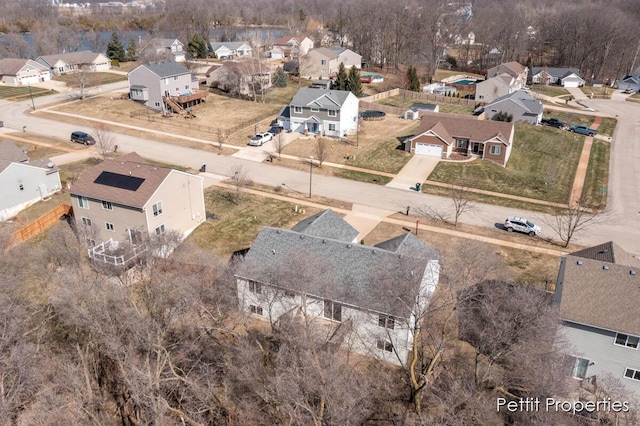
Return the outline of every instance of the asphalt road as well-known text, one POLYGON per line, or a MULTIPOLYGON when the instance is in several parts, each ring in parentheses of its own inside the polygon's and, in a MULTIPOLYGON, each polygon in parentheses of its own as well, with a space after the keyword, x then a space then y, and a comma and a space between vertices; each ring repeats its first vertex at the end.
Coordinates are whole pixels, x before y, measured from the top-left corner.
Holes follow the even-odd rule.
MULTIPOLYGON (((285 185, 286 189, 308 194, 311 180, 311 193, 315 195, 387 210, 404 211, 410 204, 414 210, 419 206, 445 207, 451 204, 447 198, 360 182, 280 167, 275 163, 259 163, 234 157, 229 157, 122 134, 117 139, 120 153, 135 151, 144 156, 154 160, 198 169, 203 163, 207 164, 207 172, 222 176, 229 176, 240 166, 254 182, 272 186, 285 185)), ((640 105, 628 102, 617 96, 610 100, 590 100, 584 102, 596 110, 618 117, 619 122, 614 138, 611 160, 608 215, 605 221, 590 226, 583 232, 575 236, 574 241, 585 245, 596 244, 612 240, 631 253, 640 254, 640 228, 634 222, 640 218, 640 190, 637 185, 640 180, 640 170, 636 165, 640 156, 638 136, 640 132, 640 105)), ((30 102, 26 101, 15 103, 0 101, 0 118, 5 126, 20 131, 24 125, 31 132, 67 139, 73 130, 91 130, 81 126, 53 121, 26 114, 30 109, 30 102)), ((471 214, 462 216, 460 222, 491 228, 499 232, 501 224, 508 215, 521 215, 541 224, 546 229, 544 214, 484 204, 479 204, 471 214)), ((50 99, 36 98, 36 108, 48 102, 68 99, 68 95, 54 95, 50 99)), ((102 91, 120 90, 127 86, 126 82, 103 86, 102 91)), ((543 236, 552 236, 549 230, 543 230, 543 236)))

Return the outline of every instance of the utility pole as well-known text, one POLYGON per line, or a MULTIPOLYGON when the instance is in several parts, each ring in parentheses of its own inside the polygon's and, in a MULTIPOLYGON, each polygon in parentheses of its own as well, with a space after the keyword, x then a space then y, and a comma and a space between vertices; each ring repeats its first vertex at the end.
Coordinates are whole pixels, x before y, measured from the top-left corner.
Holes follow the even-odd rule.
POLYGON ((32 105, 32 109, 34 110, 36 109, 35 106, 34 100, 30 83, 28 83, 28 85, 31 101, 32 105))
POLYGON ((309 198, 311 198, 312 194, 312 175, 313 161, 314 157, 312 156, 310 156, 310 166, 309 185, 309 198))

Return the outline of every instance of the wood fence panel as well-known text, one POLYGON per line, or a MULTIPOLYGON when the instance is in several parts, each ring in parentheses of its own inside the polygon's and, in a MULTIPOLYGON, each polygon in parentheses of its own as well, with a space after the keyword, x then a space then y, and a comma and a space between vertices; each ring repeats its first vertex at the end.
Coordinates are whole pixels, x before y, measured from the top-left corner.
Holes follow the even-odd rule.
POLYGON ((72 209, 70 205, 65 204, 61 204, 33 221, 25 225, 11 234, 9 248, 14 246, 38 235, 59 221, 63 215, 69 215, 72 209))

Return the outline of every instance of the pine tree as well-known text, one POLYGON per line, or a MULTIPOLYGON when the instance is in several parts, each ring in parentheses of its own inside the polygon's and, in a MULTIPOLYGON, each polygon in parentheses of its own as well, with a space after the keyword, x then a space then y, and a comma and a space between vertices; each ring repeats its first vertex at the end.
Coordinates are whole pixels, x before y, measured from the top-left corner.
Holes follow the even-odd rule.
POLYGON ((131 40, 130 38, 126 51, 126 60, 129 61, 134 61, 138 59, 138 47, 136 41, 132 38, 131 40))
POLYGON ((113 32, 110 40, 108 44, 106 54, 108 58, 114 61, 119 61, 117 62, 125 61, 126 57, 124 48, 116 32, 113 32))
POLYGON ((420 92, 420 82, 419 77, 418 77, 416 68, 412 65, 411 64, 408 68, 407 73, 407 77, 409 88, 409 90, 416 92, 420 92))
POLYGON ((288 78, 286 74, 282 68, 281 67, 277 67, 277 68, 272 79, 272 84, 276 87, 287 87, 288 82, 288 78))
POLYGON ((336 79, 334 83, 333 88, 337 90, 348 90, 348 77, 344 63, 340 62, 339 67, 336 79))
POLYGON ((198 58, 202 59, 207 57, 207 46, 206 42, 203 37, 199 33, 195 33, 191 38, 188 44, 188 50, 194 58, 198 58))
POLYGON ((349 73, 348 80, 348 89, 357 97, 363 97, 363 89, 359 70, 354 66, 352 66, 349 73))

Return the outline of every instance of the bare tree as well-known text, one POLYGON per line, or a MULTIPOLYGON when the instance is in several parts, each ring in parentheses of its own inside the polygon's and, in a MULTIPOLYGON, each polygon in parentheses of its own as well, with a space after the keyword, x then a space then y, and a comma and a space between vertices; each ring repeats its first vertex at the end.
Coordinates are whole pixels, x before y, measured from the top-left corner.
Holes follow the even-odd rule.
POLYGON ((279 132, 274 138, 274 143, 273 141, 274 148, 276 152, 278 155, 278 159, 280 159, 285 146, 284 136, 282 132, 279 132))
POLYGON ((418 206, 414 209, 418 214, 431 219, 453 224, 456 227, 460 218, 464 214, 468 214, 473 211, 476 207, 471 199, 470 194, 465 188, 461 186, 452 185, 449 189, 449 206, 439 206, 435 207, 426 205, 424 206, 418 206))
POLYGON ((322 167, 323 162, 327 159, 327 151, 328 145, 326 139, 322 137, 316 138, 315 150, 316 158, 318 162, 318 167, 322 167))
POLYGON ((95 76, 89 71, 83 70, 79 70, 70 74, 70 84, 72 89, 71 96, 76 99, 83 100, 87 97, 90 88, 94 85, 95 81, 95 76))
POLYGON ((217 131, 217 141, 215 142, 218 148, 221 150, 224 144, 228 138, 228 135, 226 135, 223 129, 219 128, 217 131))
POLYGON ((248 174, 247 170, 241 165, 236 165, 231 168, 230 172, 230 176, 231 184, 235 190, 230 195, 231 200, 235 203, 239 203, 242 197, 242 192, 244 188, 251 185, 251 181, 248 174))
POLYGON ((95 144, 99 152, 103 159, 107 157, 108 154, 117 151, 117 139, 116 134, 112 132, 111 128, 108 124, 99 122, 92 126, 93 135, 96 142, 95 144))
POLYGON ((568 247, 574 236, 586 230, 592 225, 599 223, 607 218, 609 214, 594 203, 589 202, 587 198, 582 198, 572 205, 565 209, 557 209, 554 215, 546 216, 542 219, 559 239, 563 243, 563 247, 568 247))

